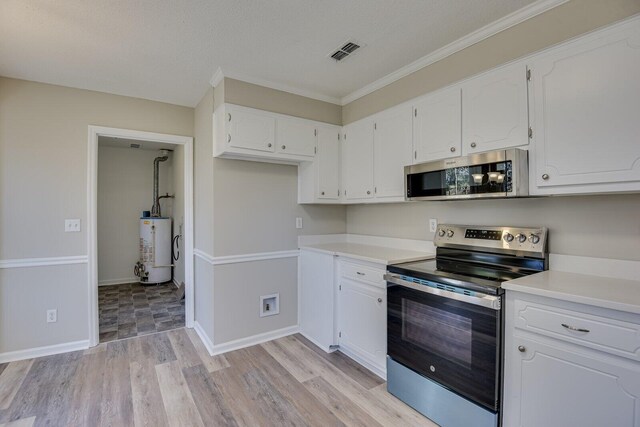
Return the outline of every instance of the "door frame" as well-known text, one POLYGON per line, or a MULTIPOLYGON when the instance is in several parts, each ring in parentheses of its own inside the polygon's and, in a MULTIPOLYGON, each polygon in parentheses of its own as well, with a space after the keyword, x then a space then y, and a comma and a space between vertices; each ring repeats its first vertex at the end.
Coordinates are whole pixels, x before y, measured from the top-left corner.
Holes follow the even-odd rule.
POLYGON ((191 137, 134 130, 89 125, 88 130, 88 179, 87 194, 88 222, 87 226, 88 244, 88 309, 89 343, 91 347, 98 345, 99 341, 98 296, 98 254, 97 221, 98 165, 98 140, 100 136, 123 138, 121 139, 158 142, 184 146, 184 227, 185 275, 185 326, 193 329, 194 321, 194 274, 193 251, 193 213, 194 209, 193 190, 193 138, 191 137))

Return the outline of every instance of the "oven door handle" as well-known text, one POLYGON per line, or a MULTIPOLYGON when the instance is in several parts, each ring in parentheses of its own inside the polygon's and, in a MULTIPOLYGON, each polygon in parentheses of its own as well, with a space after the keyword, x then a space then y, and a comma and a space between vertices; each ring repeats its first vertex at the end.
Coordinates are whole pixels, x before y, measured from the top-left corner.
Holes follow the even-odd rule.
POLYGON ((418 284, 405 280, 403 280, 401 276, 394 274, 388 273, 384 275, 384 279, 388 282, 418 291, 427 293, 462 302, 485 307, 495 310, 501 310, 501 301, 500 297, 479 293, 476 292, 474 296, 461 294, 445 290, 418 284))

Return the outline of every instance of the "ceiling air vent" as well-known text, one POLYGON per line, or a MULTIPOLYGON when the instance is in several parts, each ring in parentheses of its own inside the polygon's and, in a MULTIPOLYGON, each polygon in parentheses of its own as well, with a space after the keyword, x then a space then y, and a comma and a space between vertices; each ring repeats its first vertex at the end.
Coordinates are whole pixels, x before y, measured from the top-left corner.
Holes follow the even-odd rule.
POLYGON ((141 148, 141 144, 137 143, 131 143, 130 146, 130 148, 138 149, 141 148))
POLYGON ((345 43, 335 51, 330 54, 329 56, 336 61, 341 61, 351 55, 357 50, 362 47, 362 44, 352 41, 348 41, 345 43))

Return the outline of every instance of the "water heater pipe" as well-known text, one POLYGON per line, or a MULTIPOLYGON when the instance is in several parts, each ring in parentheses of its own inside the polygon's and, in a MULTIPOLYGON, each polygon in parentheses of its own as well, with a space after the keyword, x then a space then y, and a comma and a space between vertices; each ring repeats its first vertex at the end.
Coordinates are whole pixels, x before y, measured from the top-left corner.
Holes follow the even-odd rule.
POLYGON ((153 203, 151 211, 151 217, 161 217, 161 209, 158 196, 159 190, 159 163, 168 160, 168 150, 160 150, 160 157, 156 157, 154 160, 154 167, 153 190, 153 203))

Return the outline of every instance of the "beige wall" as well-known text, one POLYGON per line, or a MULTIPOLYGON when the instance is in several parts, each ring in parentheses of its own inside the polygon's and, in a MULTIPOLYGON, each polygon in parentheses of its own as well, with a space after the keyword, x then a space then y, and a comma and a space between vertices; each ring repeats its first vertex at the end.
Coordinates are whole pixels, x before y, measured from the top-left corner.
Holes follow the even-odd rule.
POLYGON ((229 78, 225 78, 223 84, 224 102, 304 118, 338 125, 342 124, 342 108, 338 105, 309 98, 229 78))
POLYGON ((506 30, 407 76, 342 107, 342 123, 347 124, 411 99, 518 58, 535 52, 573 37, 640 12, 640 0, 573 0, 506 30))
POLYGON ((519 199, 511 200, 482 200, 447 202, 421 202, 368 206, 364 205, 350 206, 347 211, 347 231, 351 233, 431 240, 434 234, 428 232, 428 218, 436 218, 441 223, 479 225, 544 226, 549 228, 549 249, 551 253, 628 260, 640 260, 640 194, 624 195, 576 196, 519 199))
MULTIPOLYGON (((14 259, 87 255, 87 163, 88 125, 97 125, 190 136, 193 132, 193 109, 139 99, 0 77, 0 210, 0 259, 14 259), (83 230, 79 233, 64 233, 64 218, 81 218, 83 230)), ((87 301, 88 297, 87 264, 61 266, 3 269, 0 274, 0 353, 88 339, 87 301), (58 308, 58 322, 46 324, 46 309, 58 308)))
MULTIPOLYGON (((126 145, 122 147, 100 146, 98 153, 98 284, 124 283, 137 280, 133 273, 133 267, 139 258, 139 219, 143 210, 151 210, 153 183, 153 162, 159 151, 132 149, 126 145)), ((160 163, 159 174, 159 192, 174 194, 173 167, 173 152, 167 161, 160 163)), ((162 212, 164 216, 174 216, 174 204, 172 199, 161 199, 162 212)))

